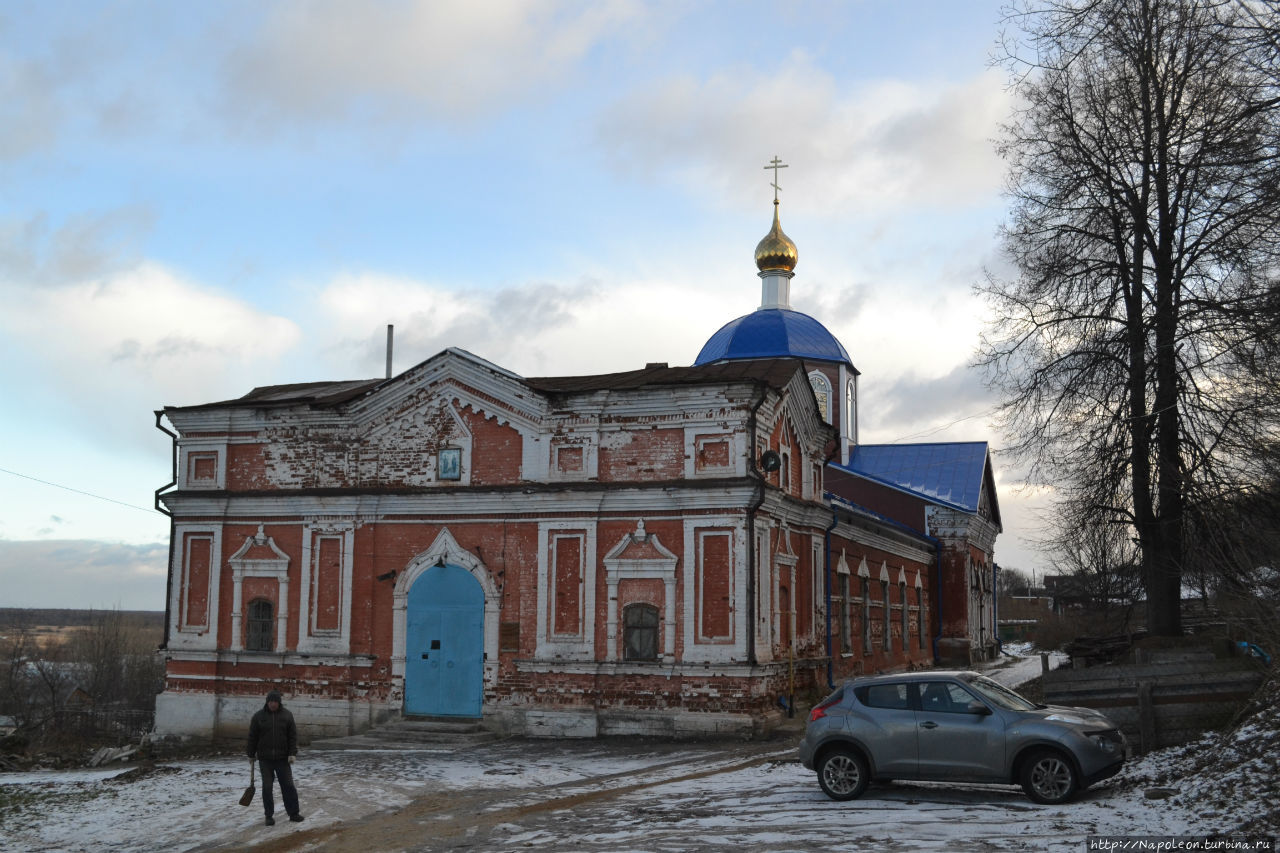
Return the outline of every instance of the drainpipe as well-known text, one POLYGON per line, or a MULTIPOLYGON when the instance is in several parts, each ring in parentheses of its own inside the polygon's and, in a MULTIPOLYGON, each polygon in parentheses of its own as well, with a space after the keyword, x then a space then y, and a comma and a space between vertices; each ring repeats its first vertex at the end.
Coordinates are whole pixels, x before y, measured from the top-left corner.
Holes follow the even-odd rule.
POLYGON ((171 481, 154 492, 154 508, 170 518, 170 537, 168 563, 166 567, 166 599, 164 633, 160 650, 166 650, 170 631, 173 572, 175 522, 171 512, 162 506, 160 495, 177 483, 178 452, 177 443, 178 435, 164 426, 161 422, 164 415, 164 410, 156 410, 156 427, 171 437, 171 481))
POLYGON ((759 385, 759 396, 750 409, 748 424, 749 432, 748 463, 748 475, 756 480, 755 495, 747 511, 748 545, 747 603, 748 615, 747 650, 747 663, 754 667, 757 663, 756 656, 756 578, 758 563, 756 552, 755 524, 756 514, 765 497, 765 481, 757 468, 755 455, 756 449, 757 415, 767 396, 767 387, 762 381, 759 385))

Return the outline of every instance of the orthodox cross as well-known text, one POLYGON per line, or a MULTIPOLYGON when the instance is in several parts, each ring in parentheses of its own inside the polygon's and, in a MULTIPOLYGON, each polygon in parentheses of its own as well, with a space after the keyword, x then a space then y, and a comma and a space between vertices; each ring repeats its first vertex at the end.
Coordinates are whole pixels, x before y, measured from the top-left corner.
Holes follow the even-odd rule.
POLYGON ((778 194, 780 187, 777 182, 778 178, 778 169, 783 168, 787 168, 788 164, 782 164, 780 160, 776 155, 770 163, 763 168, 767 170, 772 169, 774 172, 774 179, 771 185, 775 191, 775 204, 778 200, 778 194))

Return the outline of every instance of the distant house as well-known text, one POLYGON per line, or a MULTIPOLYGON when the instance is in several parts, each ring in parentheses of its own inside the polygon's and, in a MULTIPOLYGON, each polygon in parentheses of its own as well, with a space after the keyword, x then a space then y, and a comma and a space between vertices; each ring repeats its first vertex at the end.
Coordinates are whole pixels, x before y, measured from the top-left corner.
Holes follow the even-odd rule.
POLYGON ((455 347, 389 378, 262 387, 234 400, 163 409, 174 439, 176 481, 158 495, 172 517, 165 688, 156 705, 159 733, 238 736, 267 689, 281 688, 307 734, 346 734, 403 714, 471 718, 504 732, 551 735, 757 733, 777 723, 785 701, 853 674, 980 658, 993 652, 992 551, 1000 523, 986 445, 858 446, 856 370, 843 347, 816 319, 790 309, 788 297, 796 251, 776 220, 757 250, 763 305, 714 333, 691 367, 656 365, 621 373, 528 379, 455 347))

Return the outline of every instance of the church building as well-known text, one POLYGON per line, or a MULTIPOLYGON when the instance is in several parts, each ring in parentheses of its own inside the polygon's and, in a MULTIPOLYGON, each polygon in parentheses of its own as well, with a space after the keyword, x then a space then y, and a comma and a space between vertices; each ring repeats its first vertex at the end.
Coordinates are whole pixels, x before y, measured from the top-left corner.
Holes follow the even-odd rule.
POLYGON ((174 439, 174 476, 156 495, 172 521, 166 632, 166 686, 157 701, 159 734, 237 737, 269 688, 283 691, 305 737, 352 734, 402 716, 472 719, 503 733, 552 736, 758 734, 775 725, 797 697, 815 696, 849 675, 970 661, 994 654, 993 547, 1001 522, 986 444, 864 445, 857 440, 857 372, 846 349, 819 321, 789 307, 797 247, 782 231, 775 196, 773 226, 755 250, 763 297, 759 308, 714 332, 690 367, 655 363, 617 374, 527 378, 454 347, 390 378, 259 387, 237 399, 161 410, 156 423, 174 439))

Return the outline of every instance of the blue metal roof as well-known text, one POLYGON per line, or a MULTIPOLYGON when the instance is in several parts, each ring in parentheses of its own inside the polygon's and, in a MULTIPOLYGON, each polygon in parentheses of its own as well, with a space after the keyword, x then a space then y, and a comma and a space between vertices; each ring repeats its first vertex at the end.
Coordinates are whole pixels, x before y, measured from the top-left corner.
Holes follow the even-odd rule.
POLYGON ((819 321, 808 315, 788 309, 760 309, 730 322, 718 330, 707 342, 693 363, 697 366, 724 360, 772 357, 791 357, 851 363, 848 353, 840 343, 819 321))
POLYGON ((928 500, 951 505, 972 513, 977 513, 984 478, 988 450, 986 441, 961 443, 946 443, 858 445, 845 468, 853 473, 917 494, 928 500))

